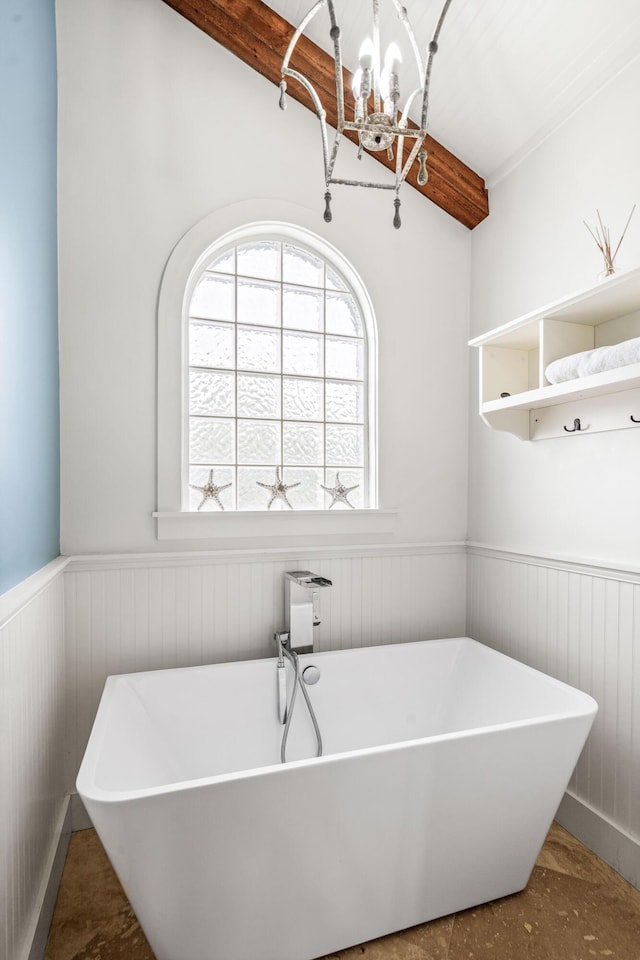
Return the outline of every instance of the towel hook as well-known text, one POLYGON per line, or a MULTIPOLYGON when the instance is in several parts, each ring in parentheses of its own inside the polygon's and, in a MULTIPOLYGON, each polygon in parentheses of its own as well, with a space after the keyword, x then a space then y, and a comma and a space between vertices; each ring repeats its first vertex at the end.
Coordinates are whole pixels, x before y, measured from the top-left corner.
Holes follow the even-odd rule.
POLYGON ((573 422, 574 424, 572 428, 568 428, 565 424, 562 428, 567 432, 577 432, 582 430, 580 418, 575 418, 573 422))
POLYGON ((630 415, 630 420, 634 423, 640 423, 640 419, 636 419, 633 415, 630 415))

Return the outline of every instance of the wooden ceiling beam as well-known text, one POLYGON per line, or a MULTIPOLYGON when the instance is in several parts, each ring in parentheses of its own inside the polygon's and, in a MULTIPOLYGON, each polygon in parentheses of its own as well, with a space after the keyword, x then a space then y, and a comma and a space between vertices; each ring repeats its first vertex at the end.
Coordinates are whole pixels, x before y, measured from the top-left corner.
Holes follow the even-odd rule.
MULTIPOLYGON (((295 28, 260 0, 163 0, 167 4, 277 86, 280 81, 282 60, 295 28)), ((488 216, 488 196, 483 179, 429 135, 426 142, 429 178, 425 186, 417 184, 417 164, 413 166, 407 178, 409 184, 464 225, 471 229, 488 216)), ((303 35, 298 41, 290 65, 312 81, 322 100, 327 113, 327 122, 334 127, 338 124, 335 102, 335 68, 333 58, 303 35)), ((299 83, 289 82, 286 93, 316 113, 308 94, 299 83)), ((395 162, 387 160, 386 151, 369 155, 393 170, 395 162)), ((344 69, 345 90, 351 88, 351 74, 344 69)), ((347 134, 351 140, 357 142, 357 134, 347 134)))

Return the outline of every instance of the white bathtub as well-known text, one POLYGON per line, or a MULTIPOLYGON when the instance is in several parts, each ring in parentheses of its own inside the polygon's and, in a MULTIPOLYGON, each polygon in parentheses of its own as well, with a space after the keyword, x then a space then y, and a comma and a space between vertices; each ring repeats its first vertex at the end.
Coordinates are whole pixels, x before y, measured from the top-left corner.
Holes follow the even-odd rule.
POLYGON ((307 960, 523 889, 598 709, 592 698, 467 638, 341 651, 300 657, 301 666, 314 662, 321 669, 321 680, 309 689, 324 740, 324 756, 315 760, 315 740, 303 698, 298 695, 285 766, 279 763, 282 729, 277 720, 276 659, 133 674, 108 678, 77 782, 78 789, 158 960, 307 960))

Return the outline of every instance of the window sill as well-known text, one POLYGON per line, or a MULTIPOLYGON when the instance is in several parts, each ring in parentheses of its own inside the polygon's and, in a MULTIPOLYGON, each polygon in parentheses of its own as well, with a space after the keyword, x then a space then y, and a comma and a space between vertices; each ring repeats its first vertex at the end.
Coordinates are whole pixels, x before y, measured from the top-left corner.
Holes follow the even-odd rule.
POLYGON ((335 510, 289 511, 206 512, 154 512, 153 516, 157 521, 157 539, 162 540, 225 539, 294 536, 310 536, 390 534, 396 531, 397 511, 372 509, 354 510, 339 509, 335 510))

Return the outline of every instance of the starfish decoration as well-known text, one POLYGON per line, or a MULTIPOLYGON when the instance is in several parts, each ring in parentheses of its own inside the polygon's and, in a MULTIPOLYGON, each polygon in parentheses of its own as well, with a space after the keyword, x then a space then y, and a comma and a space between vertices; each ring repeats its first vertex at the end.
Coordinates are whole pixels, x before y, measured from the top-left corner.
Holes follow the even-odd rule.
POLYGON ((223 490, 231 486, 231 482, 220 486, 215 484, 213 480, 213 468, 209 473, 208 481, 201 487, 190 483, 190 488, 200 491, 202 495, 202 499, 197 508, 198 512, 208 500, 214 500, 224 512, 224 506, 220 500, 219 495, 223 490))
POLYGON ((275 473, 275 480, 274 484, 269 484, 256 481, 257 484, 266 489, 271 491, 271 497, 269 501, 267 509, 270 509, 272 504, 276 500, 281 500, 285 502, 291 510, 293 507, 287 497, 287 491, 292 488, 298 486, 301 482, 285 485, 280 478, 280 468, 276 466, 275 473))
POLYGON ((333 507, 336 502, 342 502, 344 503, 353 509, 354 508, 347 498, 349 493, 357 488, 359 484, 348 487, 344 486, 340 481, 339 474, 340 473, 336 472, 336 482, 333 488, 320 484, 323 489, 333 497, 332 501, 329 508, 333 507))

